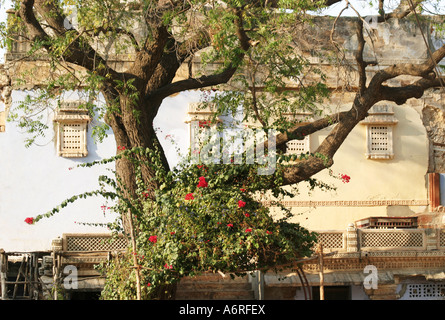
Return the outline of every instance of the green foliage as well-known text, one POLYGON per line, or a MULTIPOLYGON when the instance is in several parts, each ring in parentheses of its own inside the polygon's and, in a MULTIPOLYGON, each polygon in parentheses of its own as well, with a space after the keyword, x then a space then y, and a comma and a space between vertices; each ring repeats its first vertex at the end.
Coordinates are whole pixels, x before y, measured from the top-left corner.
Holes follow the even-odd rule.
MULTIPOLYGON (((266 271, 294 261, 311 254, 317 235, 288 220, 292 217, 287 211, 281 219, 273 219, 268 208, 261 204, 261 194, 271 188, 278 197, 290 194, 278 187, 273 188, 275 176, 257 176, 257 165, 187 165, 186 161, 180 167, 168 173, 158 169, 156 179, 162 185, 154 193, 154 197, 149 197, 146 184, 139 179, 137 194, 129 197, 121 180, 102 175, 99 180, 101 189, 71 197, 49 212, 34 219, 34 223, 44 218, 49 218, 71 203, 83 198, 100 195, 117 203, 112 209, 120 214, 119 220, 108 225, 116 234, 124 231, 120 222, 127 212, 131 212, 135 230, 136 246, 97 267, 106 275, 107 281, 102 295, 104 299, 136 299, 135 273, 137 268, 140 273, 143 299, 158 299, 167 288, 172 286, 184 276, 191 276, 209 271, 219 271, 239 275, 258 269, 266 271), (132 262, 135 255, 137 259, 137 266, 132 262)), ((82 165, 87 167, 111 162, 124 157, 133 162, 138 176, 145 165, 161 168, 159 164, 159 153, 148 149, 134 148, 109 159, 82 165)))
POLYGON ((120 299, 135 298, 133 254, 137 256, 144 299, 155 299, 159 297, 159 290, 172 285, 185 276, 191 276, 207 271, 219 271, 236 274, 259 269, 266 270, 281 264, 289 263, 301 257, 310 255, 315 239, 315 235, 295 224, 289 222, 287 217, 274 222, 267 209, 257 200, 257 192, 261 190, 259 176, 251 175, 255 166, 237 165, 212 165, 208 166, 192 165, 173 172, 166 176, 154 199, 146 198, 146 190, 144 185, 140 184, 138 199, 126 199, 121 210, 126 210, 129 204, 137 227, 137 246, 110 263, 101 267, 107 276, 107 285, 102 293, 104 299, 120 299), (199 187, 199 183, 203 176, 208 186, 199 187), (248 180, 248 186, 243 185, 248 180))

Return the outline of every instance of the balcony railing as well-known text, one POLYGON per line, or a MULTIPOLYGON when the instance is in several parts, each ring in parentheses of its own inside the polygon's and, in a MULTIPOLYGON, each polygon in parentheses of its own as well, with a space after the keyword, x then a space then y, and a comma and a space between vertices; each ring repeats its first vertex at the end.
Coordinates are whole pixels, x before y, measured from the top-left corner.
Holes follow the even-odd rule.
POLYGON ((366 252, 381 251, 424 251, 445 250, 445 229, 357 229, 351 226, 346 230, 317 231, 318 235, 318 242, 322 244, 324 249, 328 252, 336 251, 341 253, 350 252, 358 252, 362 251, 366 252))

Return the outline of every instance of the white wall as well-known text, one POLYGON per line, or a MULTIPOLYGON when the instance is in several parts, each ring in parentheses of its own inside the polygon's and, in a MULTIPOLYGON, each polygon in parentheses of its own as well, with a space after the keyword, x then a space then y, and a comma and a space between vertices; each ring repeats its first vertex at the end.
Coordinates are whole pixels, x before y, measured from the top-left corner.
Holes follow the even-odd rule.
MULTIPOLYGON (((116 148, 112 131, 103 143, 96 144, 91 137, 91 126, 88 132, 88 157, 76 159, 57 157, 51 124, 45 137, 38 140, 39 146, 34 145, 26 149, 24 141, 25 136, 15 123, 7 122, 6 131, 0 134, 0 247, 7 251, 23 251, 46 250, 51 249, 51 240, 65 233, 103 233, 110 232, 104 227, 95 227, 83 225, 79 223, 103 223, 115 220, 115 214, 107 210, 104 217, 101 205, 111 205, 101 198, 82 199, 68 206, 51 218, 45 218, 33 225, 26 224, 23 219, 46 213, 71 196, 98 189, 98 176, 102 174, 111 174, 104 165, 87 168, 79 168, 69 169, 79 164, 107 158, 115 154, 116 148)), ((187 146, 184 141, 187 141, 187 127, 184 120, 188 102, 199 100, 200 92, 186 92, 175 97, 166 99, 154 123, 158 129, 158 137, 166 150, 172 167, 179 161, 169 138, 165 139, 167 135, 176 136, 184 151, 187 146)), ((13 103, 17 103, 24 95, 19 92, 13 92, 13 103)), ((114 168, 114 164, 109 164, 108 168, 114 168)), ((53 123, 48 118, 48 124, 53 123)))

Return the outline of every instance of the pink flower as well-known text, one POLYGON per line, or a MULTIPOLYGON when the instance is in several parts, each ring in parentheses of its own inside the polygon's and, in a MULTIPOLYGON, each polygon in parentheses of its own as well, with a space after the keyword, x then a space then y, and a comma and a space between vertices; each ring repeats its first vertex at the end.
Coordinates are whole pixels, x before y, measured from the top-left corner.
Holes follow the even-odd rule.
POLYGON ((199 182, 197 186, 198 187, 207 187, 208 185, 208 184, 205 180, 205 176, 204 178, 203 176, 199 178, 199 182))
POLYGON ((150 242, 155 243, 157 242, 157 237, 155 234, 154 236, 150 236, 149 239, 150 242))
POLYGON ((27 224, 33 224, 34 222, 34 218, 30 217, 29 217, 24 220, 27 224))
POLYGON ((238 203, 238 207, 241 208, 245 206, 246 204, 247 203, 241 200, 239 200, 238 203))
POLYGON ((350 179, 351 179, 348 175, 344 174, 342 175, 341 176, 342 182, 345 183, 349 183, 350 179))
POLYGON ((194 198, 193 194, 191 193, 187 194, 186 193, 185 200, 193 200, 194 198))
POLYGON ((168 265, 167 263, 163 266, 167 269, 173 269, 173 266, 172 265, 168 265))
POLYGON ((151 283, 148 282, 147 285, 147 287, 151 286, 151 283))
POLYGON ((250 232, 253 230, 251 228, 247 228, 246 230, 245 228, 245 232, 250 232))
POLYGON ((229 223, 228 225, 227 223, 227 227, 233 227, 233 224, 229 223))

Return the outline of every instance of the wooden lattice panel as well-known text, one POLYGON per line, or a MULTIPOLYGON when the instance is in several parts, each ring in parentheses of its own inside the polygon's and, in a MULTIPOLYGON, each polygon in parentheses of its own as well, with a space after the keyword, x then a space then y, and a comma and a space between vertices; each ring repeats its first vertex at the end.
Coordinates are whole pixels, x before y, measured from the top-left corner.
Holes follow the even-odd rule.
POLYGON ((62 136, 61 145, 62 151, 77 151, 81 150, 82 142, 82 132, 83 126, 80 124, 65 124, 63 125, 62 126, 62 136))
POLYGON ((64 240, 64 245, 65 251, 111 251, 124 250, 127 246, 127 240, 122 237, 116 238, 112 238, 108 236, 78 236, 73 235, 69 236, 66 236, 64 240))
POLYGON ((82 107, 82 101, 79 101, 62 101, 60 107, 56 112, 54 120, 57 125, 57 145, 58 155, 64 157, 85 157, 88 155, 87 140, 87 131, 88 123, 92 120, 87 110, 82 107))
POLYGON ((440 230, 439 237, 439 246, 441 247, 445 247, 445 230, 441 229, 443 230, 440 230))
POLYGON ((87 122, 79 123, 68 123, 59 123, 59 155, 65 157, 84 157, 88 155, 87 149, 86 132, 87 122))
POLYGON ((340 249, 344 248, 344 237, 342 232, 325 232, 319 234, 317 239, 319 244, 320 243, 321 243, 325 249, 340 249))
POLYGON ((373 153, 384 153, 389 151, 389 127, 387 126, 371 126, 370 131, 371 137, 370 135, 370 140, 371 146, 370 151, 373 153))
POLYGON ((445 284, 434 284, 430 283, 428 284, 408 284, 407 287, 407 296, 411 299, 419 299, 440 298, 444 298, 445 296, 445 284))
POLYGON ((393 231, 383 232, 360 231, 360 244, 361 248, 422 248, 424 247, 424 243, 423 239, 424 237, 422 232, 397 232, 393 231))

